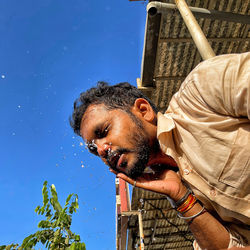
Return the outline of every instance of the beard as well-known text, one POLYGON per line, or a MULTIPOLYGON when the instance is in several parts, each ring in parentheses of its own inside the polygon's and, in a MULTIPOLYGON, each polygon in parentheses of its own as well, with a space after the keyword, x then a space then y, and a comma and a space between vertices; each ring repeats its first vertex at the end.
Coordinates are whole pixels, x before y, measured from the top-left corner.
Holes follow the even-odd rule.
POLYGON ((128 170, 124 173, 130 178, 135 179, 143 174, 144 171, 147 166, 150 156, 157 152, 160 148, 159 142, 158 141, 156 137, 152 145, 150 145, 149 136, 145 131, 145 130, 141 121, 131 112, 130 114, 129 114, 137 128, 136 129, 132 135, 128 139, 129 143, 134 146, 134 150, 126 150, 127 152, 131 152, 135 153, 135 158, 133 162, 128 167, 128 163, 126 161, 122 163, 122 167, 123 167, 128 170))
POLYGON ((157 152, 159 149, 160 151, 160 146, 158 140, 156 139, 153 144, 153 145, 150 146, 149 141, 146 137, 139 136, 136 145, 137 151, 135 151, 136 155, 134 162, 131 165, 128 170, 127 175, 129 177, 133 179, 135 179, 143 174, 149 160, 150 156, 157 152))
POLYGON ((127 175, 128 176, 133 179, 135 179, 143 174, 149 160, 150 150, 150 148, 148 140, 140 140, 136 145, 137 150, 136 150, 135 154, 135 158, 134 162, 131 163, 131 165, 128 170, 127 175))
POLYGON ((121 172, 125 174, 129 177, 133 179, 135 179, 141 175, 144 171, 149 160, 150 152, 150 148, 149 141, 144 131, 139 128, 128 138, 127 138, 131 145, 133 145, 133 149, 123 148, 119 148, 115 151, 109 151, 108 154, 107 158, 107 162, 109 166, 110 167, 117 172, 121 172), (112 160, 115 156, 125 154, 123 153, 127 154, 128 153, 132 153, 136 155, 130 164, 129 165, 127 161, 123 161, 120 167, 120 168, 124 170, 122 171, 116 167, 117 161, 119 159, 117 159, 113 161, 112 160))

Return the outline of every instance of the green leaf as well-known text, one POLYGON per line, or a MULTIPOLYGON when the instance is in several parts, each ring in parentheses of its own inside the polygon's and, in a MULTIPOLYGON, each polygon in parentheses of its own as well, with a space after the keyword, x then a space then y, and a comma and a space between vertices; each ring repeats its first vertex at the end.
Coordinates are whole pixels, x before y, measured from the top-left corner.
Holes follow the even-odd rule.
POLYGON ((68 205, 70 200, 74 194, 70 194, 70 196, 69 194, 66 200, 65 207, 68 205))
POLYGON ((46 206, 49 201, 49 200, 48 196, 49 198, 47 186, 47 181, 45 181, 43 185, 42 193, 43 195, 43 207, 47 207, 46 206))
POLYGON ((81 242, 75 243, 75 242, 71 244, 71 246, 66 248, 66 250, 86 250, 86 247, 84 243, 79 243, 81 242))
POLYGON ((72 214, 74 213, 72 212, 76 212, 76 208, 77 210, 79 208, 78 197, 79 196, 75 195, 76 197, 75 196, 75 201, 72 202, 69 208, 69 213, 72 214))
POLYGON ((51 222, 46 220, 42 220, 38 223, 38 227, 41 228, 50 228, 51 226, 51 222))
POLYGON ((55 186, 54 185, 53 183, 51 186, 51 192, 52 196, 50 200, 51 203, 54 209, 58 212, 59 212, 63 209, 62 208, 59 202, 58 203, 58 198, 55 186))
POLYGON ((75 235, 74 239, 75 237, 75 241, 80 241, 80 236, 79 235, 75 235))
POLYGON ((5 250, 8 249, 6 250, 17 249, 19 245, 20 244, 15 244, 13 243, 9 245, 4 245, 0 246, 0 250, 5 250))
POLYGON ((32 234, 30 235, 23 240, 21 247, 24 249, 32 248, 34 246, 32 242, 32 238, 36 236, 36 234, 32 234))
POLYGON ((40 210, 40 206, 37 206, 35 210, 36 214, 38 211, 38 214, 40 210))

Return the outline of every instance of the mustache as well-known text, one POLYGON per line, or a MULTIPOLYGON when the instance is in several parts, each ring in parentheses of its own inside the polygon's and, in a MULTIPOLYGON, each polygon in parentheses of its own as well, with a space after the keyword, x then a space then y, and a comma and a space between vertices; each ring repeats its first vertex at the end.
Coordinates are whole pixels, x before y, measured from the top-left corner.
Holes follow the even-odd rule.
POLYGON ((121 155, 125 153, 133 152, 134 151, 124 148, 119 148, 115 150, 108 150, 106 158, 107 164, 108 162, 109 167, 115 171, 119 172, 117 168, 116 167, 118 161, 121 155))

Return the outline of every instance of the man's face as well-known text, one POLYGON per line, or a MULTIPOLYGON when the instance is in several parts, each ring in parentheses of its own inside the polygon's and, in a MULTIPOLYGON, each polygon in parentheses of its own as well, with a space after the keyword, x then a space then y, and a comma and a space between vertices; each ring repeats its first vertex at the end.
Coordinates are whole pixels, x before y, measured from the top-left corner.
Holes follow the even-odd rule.
POLYGON ((143 172, 149 159, 150 152, 149 137, 143 127, 141 120, 133 114, 120 109, 116 109, 108 110, 106 106, 102 104, 96 104, 88 107, 82 119, 81 128, 81 134, 90 152, 98 156, 109 166, 115 171, 124 173, 130 177, 135 178, 141 175, 143 172))

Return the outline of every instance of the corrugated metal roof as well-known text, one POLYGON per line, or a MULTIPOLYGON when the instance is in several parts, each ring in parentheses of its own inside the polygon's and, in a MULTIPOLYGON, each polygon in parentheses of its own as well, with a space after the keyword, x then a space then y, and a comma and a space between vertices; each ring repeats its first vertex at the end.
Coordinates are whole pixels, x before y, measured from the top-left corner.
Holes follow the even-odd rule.
MULTIPOLYGON (((145 91, 162 111, 166 111, 165 110, 172 96, 179 88, 183 80, 194 67, 202 60, 200 55, 195 46, 187 28, 178 11, 179 10, 171 11, 166 15, 158 14, 152 17, 148 16, 147 32, 145 41, 144 62, 142 68, 141 87, 148 87, 145 91)), ((250 45, 250 39, 249 24, 244 24, 219 20, 214 20, 206 18, 196 18, 199 24, 212 47, 216 55, 231 53, 236 53, 249 51, 250 45)), ((250 4, 249 0, 229 0, 225 1, 219 0, 206 0, 202 1, 186 1, 189 6, 204 8, 211 10, 215 10, 246 15, 250 14, 249 6, 250 4)), ((174 1, 161 1, 168 3, 174 3, 174 1)))
MULTIPOLYGON (((189 232, 187 224, 182 220, 177 217, 177 213, 170 205, 166 197, 156 193, 137 188, 134 188, 132 198, 132 210, 140 210, 142 214, 143 225, 144 239, 145 249, 192 249, 192 244, 193 238, 190 232, 189 232)), ((135 215, 134 217, 130 217, 129 226, 128 246, 127 249, 136 249, 139 245, 138 219, 135 215)))
MULTIPOLYGON (((141 80, 138 82, 138 86, 145 94, 149 96, 163 113, 166 109, 168 104, 173 94, 177 92, 183 80, 188 74, 202 59, 193 42, 188 30, 177 9, 168 13, 166 15, 158 14, 154 16, 148 16, 147 21, 145 38, 141 80)), ((185 222, 177 217, 176 213, 171 207, 166 198, 162 195, 136 188, 134 188, 132 198, 132 210, 141 210, 143 217, 143 224, 145 239, 145 249, 151 250, 158 249, 192 249, 192 237, 185 222)), ((250 39, 249 24, 229 21, 216 20, 198 17, 197 20, 216 55, 231 53, 237 53, 249 51, 250 47, 250 39)), ((237 14, 245 15, 250 15, 249 11, 250 0, 190 0, 185 2, 190 6, 197 7, 237 14)), ((130 218, 129 225, 128 250, 139 248, 139 237, 137 216, 130 218)), ((174 4, 174 0, 161 1, 161 2, 174 4)), ((248 16, 247 20, 250 21, 248 16)))

